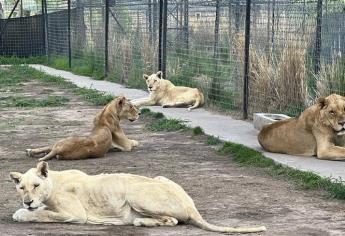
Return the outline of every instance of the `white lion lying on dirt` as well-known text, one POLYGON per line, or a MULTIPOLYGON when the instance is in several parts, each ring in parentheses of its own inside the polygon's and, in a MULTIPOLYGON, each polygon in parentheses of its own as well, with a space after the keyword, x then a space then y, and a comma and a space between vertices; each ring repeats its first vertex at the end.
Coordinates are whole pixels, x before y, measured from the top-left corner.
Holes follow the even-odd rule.
POLYGON ((204 95, 199 89, 180 86, 176 86, 168 80, 163 79, 163 75, 161 71, 159 71, 155 74, 149 75, 144 74, 143 77, 145 80, 150 94, 148 98, 132 100, 133 105, 142 106, 160 105, 164 108, 173 107, 188 107, 189 111, 198 107, 202 106, 204 103, 204 95))
POLYGON ((15 183, 23 202, 24 208, 18 210, 13 214, 13 220, 21 222, 62 222, 119 225, 152 226, 174 226, 181 222, 188 222, 203 229, 218 232, 236 232, 241 233, 266 231, 265 227, 241 228, 236 228, 216 226, 208 223, 202 218, 195 206, 193 201, 179 185, 164 177, 149 178, 130 174, 103 174, 91 176, 77 170, 55 171, 48 170, 48 163, 39 161, 36 168, 32 168, 25 173, 11 172, 10 176, 15 183))

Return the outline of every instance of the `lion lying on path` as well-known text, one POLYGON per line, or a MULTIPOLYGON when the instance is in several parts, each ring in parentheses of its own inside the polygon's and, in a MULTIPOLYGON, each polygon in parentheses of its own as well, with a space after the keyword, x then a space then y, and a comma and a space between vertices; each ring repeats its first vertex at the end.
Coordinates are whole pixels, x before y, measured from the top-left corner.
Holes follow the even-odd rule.
POLYGON ((100 114, 97 115, 94 121, 94 127, 90 136, 86 137, 71 137, 63 139, 55 143, 54 145, 35 149, 27 149, 26 151, 28 156, 32 156, 43 153, 47 153, 44 157, 40 158, 41 161, 51 159, 55 157, 68 160, 102 157, 106 154, 111 147, 116 147, 123 151, 131 151, 133 147, 138 146, 138 141, 128 139, 120 126, 120 120, 125 119, 132 121, 138 120, 140 114, 137 108, 130 103, 125 97, 118 97, 106 105, 100 114))
POLYGON ((55 171, 48 170, 48 163, 40 162, 37 167, 29 170, 24 174, 11 171, 10 176, 15 183, 23 202, 24 208, 16 211, 13 216, 14 221, 25 222, 62 222, 119 225, 152 226, 175 226, 179 222, 188 222, 201 228, 207 230, 221 232, 239 232, 239 233, 264 231, 266 227, 236 228, 216 226, 208 223, 202 218, 195 206, 193 201, 179 185, 164 177, 149 178, 130 174, 104 174, 91 176, 77 170, 55 171))
POLYGON ((148 98, 136 100, 132 103, 138 106, 143 106, 160 105, 164 108, 173 107, 188 107, 189 111, 198 107, 202 106, 204 103, 204 98, 203 93, 199 90, 195 88, 184 87, 180 86, 176 86, 169 81, 162 78, 162 72, 160 71, 155 74, 149 76, 145 74, 142 76, 145 80, 150 94, 148 98))
POLYGON ((316 155, 319 159, 332 160, 345 160, 345 150, 344 146, 345 142, 343 134, 345 133, 345 97, 336 94, 332 94, 327 97, 319 98, 317 103, 307 109, 298 117, 276 122, 272 124, 264 126, 258 136, 258 141, 264 149, 271 152, 311 156, 316 155))

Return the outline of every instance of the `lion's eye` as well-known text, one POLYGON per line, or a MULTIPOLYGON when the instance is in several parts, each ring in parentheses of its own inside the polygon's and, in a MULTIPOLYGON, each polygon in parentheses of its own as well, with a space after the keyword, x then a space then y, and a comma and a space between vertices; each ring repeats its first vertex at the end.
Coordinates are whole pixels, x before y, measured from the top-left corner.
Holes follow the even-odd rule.
POLYGON ((40 184, 34 184, 34 188, 36 188, 40 186, 40 184))
POLYGON ((18 188, 22 189, 20 190, 24 190, 24 186, 22 186, 18 188))
POLYGON ((329 112, 330 115, 334 115, 336 113, 332 110, 330 111, 329 112))

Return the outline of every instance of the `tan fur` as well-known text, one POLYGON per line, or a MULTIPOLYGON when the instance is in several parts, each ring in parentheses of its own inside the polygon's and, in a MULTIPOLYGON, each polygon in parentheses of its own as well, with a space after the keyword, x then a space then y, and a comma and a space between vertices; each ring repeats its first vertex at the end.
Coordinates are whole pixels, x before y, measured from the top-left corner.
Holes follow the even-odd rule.
POLYGON ((69 160, 102 157, 106 154, 111 147, 116 147, 123 151, 131 151, 133 147, 138 146, 138 141, 128 139, 120 126, 120 120, 124 119, 128 119, 131 121, 137 120, 140 114, 137 108, 130 103, 125 97, 118 97, 105 106, 102 111, 98 114, 94 120, 94 126, 90 135, 86 137, 71 137, 63 139, 55 143, 54 145, 46 147, 34 149, 27 149, 26 151, 28 156, 31 156, 39 154, 46 153, 44 157, 38 160, 48 160, 55 157, 62 159, 69 160))
POLYGON ((316 104, 308 108, 298 117, 276 122, 272 124, 264 126, 258 136, 259 142, 264 149, 271 152, 291 154, 297 155, 316 156, 321 159, 334 160, 345 160, 345 152, 343 135, 345 132, 345 97, 336 94, 332 94, 327 97, 320 98, 316 104))
POLYGON ((188 194, 179 185, 164 177, 149 178, 130 174, 104 174, 91 176, 77 170, 55 171, 48 170, 48 163, 40 162, 37 167, 29 170, 24 174, 11 171, 10 176, 15 183, 23 202, 24 208, 17 210, 13 216, 13 220, 21 222, 59 222, 122 225, 149 226, 175 226, 179 222, 190 223, 206 230, 221 232, 237 232, 241 233, 266 231, 265 227, 241 228, 236 228, 216 226, 208 223, 202 218, 188 194))
POLYGON ((196 88, 192 88, 180 86, 176 86, 168 80, 163 79, 161 70, 155 74, 149 76, 145 74, 142 76, 145 80, 150 94, 149 98, 134 100, 133 104, 140 106, 160 105, 164 108, 173 107, 188 107, 189 111, 198 107, 204 105, 204 96, 202 92, 196 88))

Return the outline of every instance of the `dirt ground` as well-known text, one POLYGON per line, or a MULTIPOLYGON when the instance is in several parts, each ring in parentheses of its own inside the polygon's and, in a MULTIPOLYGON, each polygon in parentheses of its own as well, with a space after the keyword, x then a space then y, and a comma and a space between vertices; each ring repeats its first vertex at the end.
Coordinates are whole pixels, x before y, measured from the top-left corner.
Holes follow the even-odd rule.
MULTIPOLYGON (((217 155, 213 147, 205 145, 205 136, 193 136, 187 132, 160 132, 156 133, 145 131, 144 126, 146 121, 142 119, 134 123, 124 122, 123 127, 130 138, 137 139, 141 145, 132 152, 110 152, 105 158, 74 161, 66 161, 50 160, 50 169, 59 170, 77 168, 89 174, 127 172, 151 177, 162 175, 180 184, 194 200, 197 207, 206 220, 219 225, 238 226, 265 225, 268 230, 264 233, 249 235, 284 235, 288 236, 301 235, 325 236, 330 235, 345 235, 345 202, 325 198, 323 194, 317 192, 300 190, 290 183, 282 180, 278 180, 266 175, 259 169, 238 166, 231 158, 217 155)), ((190 225, 180 225, 173 227, 139 228, 132 226, 112 226, 32 223, 17 223, 12 221, 12 214, 22 206, 14 185, 8 176, 10 170, 24 172, 37 164, 36 160, 25 156, 24 149, 48 145, 65 136, 86 134, 90 130, 92 119, 100 108, 91 105, 70 93, 52 86, 45 90, 43 84, 27 83, 24 89, 26 95, 39 96, 49 91, 67 97, 71 100, 63 107, 26 109, 6 108, 0 110, 0 235, 175 235, 220 235, 215 233, 204 231, 190 225)))

